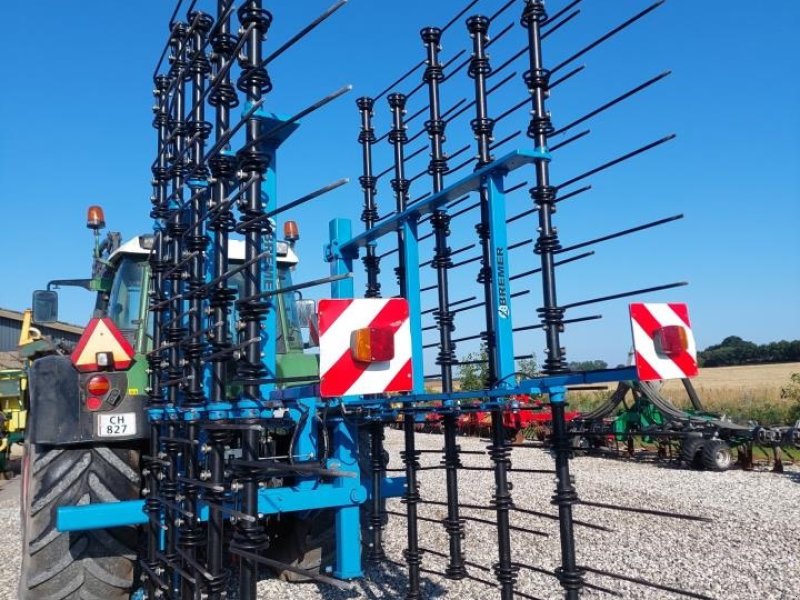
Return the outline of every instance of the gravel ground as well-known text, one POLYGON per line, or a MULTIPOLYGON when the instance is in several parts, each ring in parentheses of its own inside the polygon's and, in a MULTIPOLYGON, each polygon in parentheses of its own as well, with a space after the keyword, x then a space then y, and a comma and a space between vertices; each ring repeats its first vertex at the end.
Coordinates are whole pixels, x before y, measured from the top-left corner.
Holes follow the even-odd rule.
MULTIPOLYGON (((587 500, 711 517, 711 524, 580 506, 575 507, 575 518, 610 529, 605 531, 576 526, 578 564, 644 579, 663 586, 677 587, 717 600, 788 600, 800 597, 800 470, 793 468, 785 474, 733 471, 725 473, 696 472, 657 465, 578 456, 571 464, 580 496, 587 500)), ((402 599, 405 595, 405 570, 402 564, 389 563, 370 570, 351 593, 311 584, 294 585, 266 579, 259 584, 259 598, 289 598, 296 600, 402 599)), ((549 571, 559 565, 558 521, 514 512, 511 524, 547 533, 547 537, 512 530, 513 559, 549 571)), ((19 562, 17 485, 0 483, 0 600, 14 599, 19 562)), ((471 575, 493 584, 493 574, 484 569, 496 561, 496 527, 468 521, 465 547, 471 575)), ((556 514, 549 502, 555 484, 550 474, 513 474, 515 506, 556 514)), ((423 598, 476 599, 499 598, 499 593, 486 584, 470 580, 451 582, 433 574, 423 573, 423 598)), ((682 597, 660 589, 589 573, 587 582, 617 592, 622 598, 665 599, 682 597)), ((487 505, 493 492, 492 472, 464 471, 460 473, 461 502, 487 505)), ((563 597, 554 577, 523 569, 516 589, 537 598, 553 600, 563 597)), ((386 551, 392 561, 402 563, 402 550, 406 546, 404 518, 392 515, 384 534, 386 551)), ((553 460, 545 451, 515 448, 512 461, 515 468, 551 469, 553 460)), ((427 500, 446 499, 443 471, 420 471, 420 495, 427 500)), ((420 523, 420 546, 446 553, 447 537, 441 525, 420 523)), ((391 455, 390 467, 402 467, 398 453, 402 446, 402 432, 387 430, 387 447, 391 455)), ((441 436, 422 434, 417 436, 419 449, 440 449, 441 436)), ((427 553, 422 567, 442 572, 447 560, 427 553)), ((418 514, 435 519, 445 517, 445 507, 421 505, 418 514)), ((485 466, 492 464, 486 456, 462 455, 464 465, 485 466)), ((487 443, 469 437, 460 441, 463 450, 484 450, 487 443)), ((612 598, 611 594, 587 588, 581 598, 612 598)), ((491 511, 464 510, 462 514, 494 520, 491 511)), ((405 511, 399 500, 389 500, 387 509, 398 512, 405 511)), ((438 456, 423 453, 422 464, 436 464, 438 456)))

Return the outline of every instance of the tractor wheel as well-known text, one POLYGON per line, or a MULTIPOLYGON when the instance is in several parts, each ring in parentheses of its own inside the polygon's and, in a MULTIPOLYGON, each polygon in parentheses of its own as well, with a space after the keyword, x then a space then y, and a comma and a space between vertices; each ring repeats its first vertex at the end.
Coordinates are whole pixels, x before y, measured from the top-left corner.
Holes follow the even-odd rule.
POLYGON ((685 465, 695 469, 701 469, 703 466, 702 454, 706 441, 703 437, 697 436, 692 436, 684 439, 681 445, 681 460, 685 465))
POLYGON ((120 446, 54 447, 26 443, 21 480, 21 511, 23 533, 22 566, 18 594, 21 600, 97 598, 105 600, 126 600, 130 597, 134 576, 138 535, 136 527, 125 527, 61 533, 56 530, 56 509, 60 506, 136 499, 140 494, 139 450, 120 446))
POLYGON ((710 440, 703 446, 701 457, 702 463, 705 469, 719 472, 728 470, 731 467, 732 457, 730 446, 723 440, 710 440))

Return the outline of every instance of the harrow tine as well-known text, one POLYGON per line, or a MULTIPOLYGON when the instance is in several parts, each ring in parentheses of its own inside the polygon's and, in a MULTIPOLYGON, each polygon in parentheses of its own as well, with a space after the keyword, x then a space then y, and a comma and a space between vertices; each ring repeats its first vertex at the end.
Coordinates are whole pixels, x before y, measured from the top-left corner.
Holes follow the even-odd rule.
POLYGON ((465 14, 473 7, 477 4, 479 0, 471 0, 453 17, 441 28, 441 34, 443 34, 455 23, 465 14))
POLYGON ((688 285, 688 282, 677 282, 669 284, 647 288, 640 289, 591 299, 562 305, 559 307, 564 310, 596 303, 622 298, 671 289, 688 285))
POLYGON ((611 30, 555 66, 551 70, 551 74, 555 73, 593 49, 614 36, 639 20, 663 4, 665 0, 660 0, 611 30))
POLYGON ((680 214, 647 223, 642 225, 627 229, 569 246, 563 247, 557 250, 556 253, 562 253, 571 251, 589 246, 598 243, 625 236, 636 232, 645 230, 682 219, 684 215, 680 214))
POLYGON ((236 226, 235 230, 240 233, 244 231, 249 227, 257 223, 263 223, 276 216, 312 200, 322 196, 327 193, 349 183, 349 178, 343 178, 301 197, 261 216, 240 223, 236 226))
MULTIPOLYGON (((546 569, 525 563, 515 561, 515 564, 518 568, 533 571, 542 574, 558 578, 557 573, 546 569)), ((621 593, 601 586, 584 582, 584 587, 609 594, 616 597, 623 597, 621 593)))
POLYGON ((662 138, 619 157, 570 179, 556 186, 556 190, 559 190, 616 165, 672 140, 677 136, 675 134, 671 134, 662 138))
MULTIPOLYGON (((453 307, 461 304, 475 300, 476 299, 475 295, 470 297, 465 298, 455 301, 451 301, 448 305, 449 307, 453 307)), ((438 306, 433 308, 422 311, 422 314, 430 314, 434 313, 439 310, 440 310, 438 306)))
POLYGON ((312 21, 273 52, 259 63, 259 67, 264 67, 278 57, 312 31, 346 4, 349 0, 338 0, 337 2, 312 21))
POLYGON ((566 139, 550 147, 550 151, 553 152, 570 144, 575 141, 587 136, 591 133, 591 130, 587 129, 566 139))
MULTIPOLYGON (((505 111, 499 114, 495 121, 498 122, 504 119, 520 108, 530 103, 530 97, 526 97, 505 111)), ((580 66, 569 73, 560 79, 551 83, 548 89, 551 90, 558 86, 559 84, 569 80, 570 78, 584 70, 585 66, 580 66)), ((505 78, 501 83, 506 82, 505 78)), ((516 75, 515 71, 512 76, 516 75)), ((496 70, 495 72, 492 74, 496 74, 496 70)))
POLYGON ((699 600, 716 600, 706 595, 656 583, 641 578, 629 576, 604 570, 585 566, 580 567, 587 572, 602 576, 608 577, 633 583, 656 589, 699 600))
POLYGON ((282 571, 288 571, 300 575, 314 581, 331 586, 344 591, 351 591, 357 589, 354 583, 319 574, 313 571, 296 567, 287 563, 278 561, 237 548, 232 547, 231 552, 249 560, 257 562, 274 569, 278 569, 282 571))
POLYGON ((600 502, 581 500, 579 504, 596 508, 600 508, 625 512, 631 512, 641 514, 646 514, 663 517, 674 518, 685 520, 703 522, 713 522, 713 519, 701 516, 685 514, 668 511, 663 511, 652 509, 648 509, 624 506, 600 502))
MULTIPOLYGON (((594 255, 595 251, 589 251, 563 260, 554 262, 552 266, 559 266, 580 260, 594 255)), ((522 278, 526 276, 542 272, 542 267, 526 271, 510 276, 510 281, 522 278)))
POLYGON ((499 8, 496 12, 489 16, 489 21, 492 22, 498 17, 508 10, 517 0, 510 0, 499 8))
POLYGON ((352 90, 353 86, 348 84, 333 92, 292 116, 267 132, 257 136, 243 148, 248 149, 255 146, 259 143, 272 138, 281 131, 290 125, 318 110, 352 90))
POLYGON ((604 104, 581 117, 554 131, 549 137, 553 137, 562 134, 578 125, 607 110, 627 99, 646 89, 670 75, 671 71, 668 70, 652 78, 604 104))
MULTIPOLYGON (((571 13, 560 22, 555 24, 547 31, 542 33, 542 39, 545 39, 549 35, 553 33, 568 23, 579 15, 581 11, 578 9, 571 13)), ((529 50, 527 45, 521 49, 506 60, 493 72, 493 75, 498 73, 503 70, 519 58, 523 56, 529 50)))
MULTIPOLYGON (((459 262, 453 263, 452 268, 457 268, 471 263, 476 262, 482 258, 482 256, 475 256, 468 259, 463 260, 459 262)), ((518 249, 527 245, 534 241, 530 238, 513 244, 508 245, 508 250, 518 249)))

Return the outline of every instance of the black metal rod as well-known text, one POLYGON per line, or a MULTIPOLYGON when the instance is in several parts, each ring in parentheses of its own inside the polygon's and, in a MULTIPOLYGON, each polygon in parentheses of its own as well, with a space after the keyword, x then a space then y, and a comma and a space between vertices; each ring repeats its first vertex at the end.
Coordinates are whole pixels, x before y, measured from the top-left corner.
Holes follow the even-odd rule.
POLYGON ((593 110, 581 117, 554 131, 551 136, 562 134, 580 124, 605 111, 619 103, 629 98, 646 89, 670 75, 672 71, 665 71, 617 97, 605 103, 599 107, 593 110))
POLYGON ((578 504, 597 508, 601 508, 624 512, 630 512, 640 514, 645 514, 662 517, 673 518, 684 520, 702 522, 714 522, 711 518, 669 511, 632 507, 600 502, 581 500, 578 504))
POLYGON ((257 217, 250 221, 238 224, 236 230, 238 232, 242 232, 248 227, 254 224, 266 221, 307 202, 320 197, 329 192, 349 183, 349 178, 342 178, 317 190, 279 207, 261 216, 257 217))
POLYGON ((559 190, 618 164, 672 140, 677 136, 675 134, 671 134, 660 139, 619 157, 583 173, 556 186, 556 190, 559 190))
POLYGON ((352 90, 352 85, 348 84, 340 88, 295 114, 267 132, 255 136, 253 140, 248 141, 244 148, 245 150, 273 137, 290 125, 298 121, 308 115, 322 108, 333 101, 352 90))
POLYGON ((702 594, 660 584, 640 578, 625 575, 600 569, 592 568, 593 567, 583 566, 582 569, 588 572, 599 575, 616 579, 622 580, 652 588, 700 600, 714 600, 712 597, 702 594))
MULTIPOLYGON (((595 255, 595 251, 589 251, 563 260, 554 262, 554 266, 560 266, 595 255)), ((534 269, 518 273, 509 277, 510 281, 512 281, 534 274, 542 272, 541 268, 534 269)))
POLYGON ((554 144, 550 147, 550 151, 554 152, 584 137, 588 136, 591 132, 591 130, 587 129, 564 140, 558 143, 554 144))
POLYGON ((290 293, 334 282, 352 278, 352 273, 345 273, 316 279, 272 290, 263 291, 258 294, 251 297, 241 297, 238 302, 249 301, 257 299, 264 299, 279 295, 290 293))
POLYGON ((439 33, 438 34, 438 38, 440 39, 444 32, 445 32, 474 6, 478 3, 479 0, 471 0, 455 15, 441 28, 429 28, 432 29, 437 29, 439 33))
POLYGON ((282 54, 321 24, 347 3, 348 0, 339 0, 329 8, 285 42, 268 56, 262 60, 259 66, 265 66, 282 54))
POLYGON ((551 74, 555 73, 566 66, 628 27, 663 4, 665 0, 659 0, 659 1, 640 12, 605 34, 576 53, 561 62, 551 69, 551 74))
POLYGON ((637 232, 645 230, 682 219, 684 217, 683 213, 644 224, 636 227, 630 228, 572 245, 560 248, 556 253, 561 253, 571 251, 592 245, 598 243, 625 236, 637 232))
POLYGON ((653 292, 676 288, 688 285, 688 282, 677 282, 669 284, 636 290, 610 295, 595 298, 578 302, 562 305, 560 309, 564 310, 596 303, 653 292))
MULTIPOLYGON (((579 10, 575 10, 568 15, 561 21, 555 24, 548 30, 542 32, 541 39, 546 39, 547 36, 558 30, 578 16, 581 11, 579 10)), ((528 51, 528 46, 525 46, 510 57, 505 61, 495 70, 495 74, 499 73, 523 55, 528 51)), ((546 23, 549 24, 550 20, 546 23)))

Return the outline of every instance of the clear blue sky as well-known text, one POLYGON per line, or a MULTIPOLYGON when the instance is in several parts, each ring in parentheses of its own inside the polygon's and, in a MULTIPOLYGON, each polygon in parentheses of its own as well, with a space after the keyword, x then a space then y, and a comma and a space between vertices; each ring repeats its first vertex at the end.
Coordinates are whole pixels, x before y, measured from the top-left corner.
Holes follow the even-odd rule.
MULTIPOLYGON (((800 338, 800 116, 800 54, 797 50, 800 2, 781 0, 756 5, 746 0, 669 1, 644 21, 579 60, 587 70, 553 92, 549 105, 557 127, 665 70, 673 69, 671 77, 591 121, 592 135, 558 152, 551 167, 557 182, 674 131, 678 139, 591 180, 593 191, 563 204, 556 217, 563 242, 569 244, 669 215, 685 213, 685 220, 596 247, 596 257, 559 269, 561 303, 684 279, 691 286, 642 298, 688 302, 700 348, 733 334, 758 342, 800 338)), ((18 310, 28 306, 31 291, 51 279, 89 276, 91 236, 84 226, 85 207, 96 202, 105 206, 108 225, 129 237, 149 229, 150 166, 156 145, 151 123, 151 75, 166 35, 172 2, 43 1, 6 3, 0 48, 6 57, 0 106, 4 127, 0 143, 0 249, 4 274, 0 306, 18 310)), ((352 83, 356 90, 307 121, 280 157, 280 192, 285 202, 345 175, 354 183, 292 215, 300 222, 302 270, 309 278, 326 273, 320 250, 330 216, 360 216, 358 117, 354 102, 358 95, 375 93, 422 57, 419 27, 447 22, 462 2, 352 0, 336 17, 270 67, 275 87, 265 106, 277 112, 293 113, 344 84, 352 83)), ((602 358, 613 364, 624 361, 630 342, 625 300, 575 310, 569 317, 602 312, 604 320, 569 327, 564 338, 570 360, 602 358)), ((551 65, 649 4, 643 0, 585 0, 581 17, 546 40, 545 59, 551 65)), ((273 2, 275 18, 268 42, 274 48, 333 1, 273 2)), ((518 21, 521 3, 495 22, 495 32, 514 20, 514 30, 491 48, 496 66, 525 43, 518 21)), ((533 289, 514 304, 515 324, 533 324, 540 301, 539 279, 531 277, 517 282, 513 290, 533 289)), ((83 324, 93 305, 87 291, 62 289, 61 318, 83 324)), ((495 115, 524 97, 524 58, 514 64, 519 76, 490 98, 490 111, 495 115)), ((454 300, 478 294, 474 266, 454 273, 454 300)), ((475 212, 453 223, 453 248, 474 241, 475 212)), ((471 141, 467 114, 448 127, 450 152, 471 141)), ((445 59, 470 44, 462 21, 445 35, 445 59)), ((471 81, 462 76, 444 88, 445 107, 471 94, 471 81)), ((529 245, 512 253, 512 273, 534 267, 536 259, 529 245)), ((525 108, 497 126, 497 139, 528 125, 525 108)), ((535 351, 541 360, 544 343, 539 332, 520 337, 517 353, 535 351)), ((529 219, 516 222, 509 233, 511 243, 535 236, 535 222, 529 219)), ((457 336, 476 332, 479 310, 459 318, 457 336)), ((524 190, 509 198, 509 215, 532 205, 524 190)), ((378 133, 385 133, 389 120, 385 102, 375 111, 378 133)), ((382 214, 395 203, 387 184, 378 194, 382 214)), ((385 293, 394 293, 392 264, 386 260, 383 276, 385 293)), ((482 0, 474 10, 489 14, 502 4, 497 0, 482 0)), ((379 168, 389 165, 390 148, 384 143, 376 153, 379 168)), ((425 177, 412 186, 412 198, 428 191, 425 177)), ((424 169, 424 154, 408 165, 412 175, 424 169)), ((423 106, 423 93, 410 101, 410 113, 423 106)), ((522 171, 508 180, 513 185, 532 175, 522 171)), ((433 270, 423 270, 423 284, 433 282, 433 270)), ((522 136, 503 149, 528 144, 522 136)), ((552 13, 567 3, 563 0, 548 5, 552 13)), ((431 243, 425 242, 421 254, 430 255, 431 243)), ((199 7, 209 10, 210 0, 200 0, 199 7)), ((474 348, 464 343, 459 355, 474 348)))

